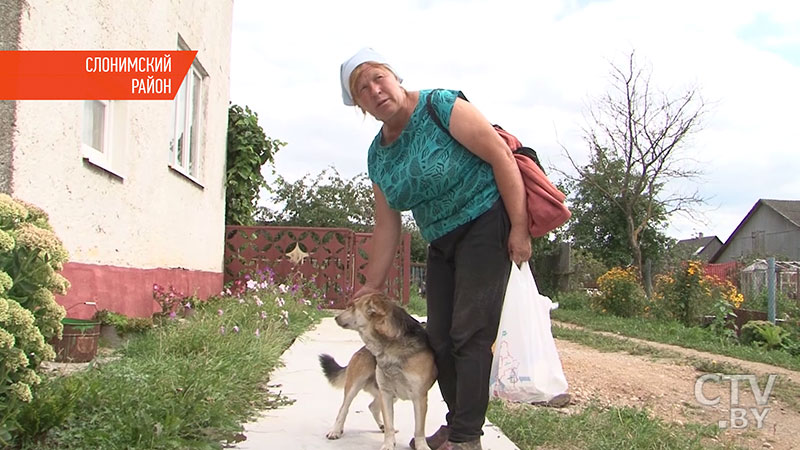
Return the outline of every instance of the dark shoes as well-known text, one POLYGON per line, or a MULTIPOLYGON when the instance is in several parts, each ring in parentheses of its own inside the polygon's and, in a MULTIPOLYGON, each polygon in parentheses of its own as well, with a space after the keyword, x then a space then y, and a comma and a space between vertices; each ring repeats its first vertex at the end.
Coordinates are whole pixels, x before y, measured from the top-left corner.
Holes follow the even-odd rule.
POLYGON ((482 450, 480 438, 469 442, 458 443, 447 441, 442 445, 435 450, 482 450))
POLYGON ((563 393, 557 395, 548 401, 544 402, 533 402, 532 404, 535 406, 543 406, 557 408, 561 408, 566 406, 570 404, 571 400, 571 395, 567 393, 563 393))
MULTIPOLYGON (((443 444, 447 442, 450 434, 450 430, 447 426, 443 425, 432 435, 426 438, 426 442, 431 449, 438 450, 443 444)), ((416 439, 412 438, 409 445, 412 449, 415 449, 415 440, 416 439)))

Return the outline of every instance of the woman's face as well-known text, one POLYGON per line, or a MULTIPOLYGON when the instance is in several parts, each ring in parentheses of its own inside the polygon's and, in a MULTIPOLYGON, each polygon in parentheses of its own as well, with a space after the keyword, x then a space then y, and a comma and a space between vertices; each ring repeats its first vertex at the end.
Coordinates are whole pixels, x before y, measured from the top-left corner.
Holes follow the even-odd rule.
POLYGON ((395 75, 388 69, 378 66, 368 66, 358 77, 354 85, 355 89, 354 98, 359 106, 379 120, 384 121, 393 116, 401 107, 404 93, 395 75))

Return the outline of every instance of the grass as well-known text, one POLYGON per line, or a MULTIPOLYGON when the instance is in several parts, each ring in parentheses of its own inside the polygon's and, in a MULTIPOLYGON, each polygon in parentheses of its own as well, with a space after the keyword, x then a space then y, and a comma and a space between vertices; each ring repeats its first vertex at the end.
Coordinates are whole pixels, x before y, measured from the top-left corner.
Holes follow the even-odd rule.
POLYGON ((410 289, 409 303, 405 307, 408 312, 413 315, 419 317, 423 317, 427 316, 427 310, 426 299, 419 294, 419 291, 416 285, 412 285, 410 289))
MULTIPOLYGON (((46 379, 36 390, 34 401, 21 413, 24 434, 16 437, 16 448, 44 450, 63 449, 219 449, 242 439, 242 425, 260 410, 279 407, 292 401, 269 389, 268 374, 277 367, 280 355, 298 336, 325 314, 304 300, 302 294, 270 286, 240 298, 228 297, 209 300, 185 321, 163 321, 155 329, 132 338, 118 353, 119 360, 71 376, 46 379)), ((628 448, 659 449, 726 448, 714 440, 719 430, 714 426, 670 424, 651 416, 648 411, 632 408, 602 408, 592 405, 571 415, 555 410, 492 401, 487 417, 523 450, 536 447, 606 449, 628 448)), ((554 312, 554 318, 596 330, 611 331, 624 335, 722 353, 705 330, 689 329, 675 324, 605 317, 583 311, 560 309, 554 312)), ((679 353, 587 331, 554 326, 553 335, 606 351, 620 351, 663 359, 681 358, 679 353)), ((774 393, 793 409, 798 410, 800 386, 779 379, 774 393)), ((742 373, 740 368, 699 359, 688 361, 700 370, 721 373, 742 373)), ((427 316, 425 300, 413 289, 407 309, 416 316, 427 316)), ((771 363, 776 357, 754 359, 771 363)))
POLYGON ((625 336, 669 344, 717 354, 729 356, 740 359, 774 365, 792 370, 800 370, 800 358, 792 355, 782 350, 767 350, 751 346, 741 345, 732 340, 723 338, 708 329, 696 327, 688 327, 674 321, 665 321, 640 318, 623 318, 599 314, 589 310, 569 310, 560 308, 552 312, 552 318, 559 321, 576 324, 591 330, 611 332, 625 336))
POLYGON ((680 359, 682 356, 679 352, 661 349, 651 346, 623 339, 601 335, 588 331, 554 325, 552 328, 552 333, 554 337, 571 341, 605 352, 624 352, 634 355, 644 355, 659 359, 680 359))
POLYGON ((683 425, 671 424, 650 415, 646 410, 624 407, 603 408, 593 405, 573 414, 565 414, 552 409, 506 403, 499 400, 491 400, 487 415, 488 419, 497 426, 522 450, 538 448, 561 449, 582 449, 613 450, 626 448, 667 450, 672 449, 721 449, 730 448, 712 440, 721 432, 715 425, 703 426, 692 424, 683 425))
POLYGON ((16 440, 17 448, 29 449, 217 449, 242 439, 242 424, 255 416, 259 410, 281 406, 290 401, 270 391, 267 385, 269 373, 278 365, 280 356, 293 340, 325 314, 299 292, 292 292, 271 287, 239 297, 214 298, 203 305, 185 321, 163 319, 158 327, 131 340, 119 352, 120 359, 70 376, 47 379, 37 390, 34 401, 23 411, 21 419, 25 433, 16 440))

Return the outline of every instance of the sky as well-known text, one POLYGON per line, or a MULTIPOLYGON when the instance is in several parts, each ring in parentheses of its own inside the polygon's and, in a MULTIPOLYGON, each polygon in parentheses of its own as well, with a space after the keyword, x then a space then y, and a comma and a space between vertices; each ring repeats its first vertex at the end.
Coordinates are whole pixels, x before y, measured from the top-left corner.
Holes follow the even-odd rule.
POLYGON ((333 166, 344 179, 366 172, 367 149, 381 124, 340 100, 339 65, 362 47, 372 47, 388 59, 408 90, 445 88, 461 90, 491 122, 500 124, 538 152, 545 166, 571 173, 565 149, 579 162, 589 159, 584 137, 589 107, 611 88, 611 66, 625 64, 631 51, 651 75, 650 88, 673 96, 696 87, 707 107, 701 127, 685 143, 679 155, 703 174, 696 182, 673 186, 685 192, 696 190, 706 201, 695 217, 673 216, 666 233, 675 239, 716 235, 724 242, 760 198, 800 201, 800 2, 793 0, 674 0, 667 3, 647 0, 423 0, 397 1, 367 0, 301 0, 281 1, 235 0, 231 62, 231 102, 255 110, 268 137, 288 143, 275 156, 275 170, 290 182, 333 166))

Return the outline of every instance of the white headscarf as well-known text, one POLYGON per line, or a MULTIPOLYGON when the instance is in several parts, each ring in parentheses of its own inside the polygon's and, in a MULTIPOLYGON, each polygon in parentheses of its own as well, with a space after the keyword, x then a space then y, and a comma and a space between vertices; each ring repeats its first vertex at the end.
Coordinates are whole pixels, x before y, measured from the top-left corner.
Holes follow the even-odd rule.
POLYGON ((386 65, 398 79, 401 83, 403 80, 388 63, 384 57, 371 48, 365 47, 360 50, 350 58, 340 65, 340 77, 343 101, 345 105, 351 106, 355 105, 350 88, 350 77, 353 71, 360 65, 365 62, 374 62, 386 65))

